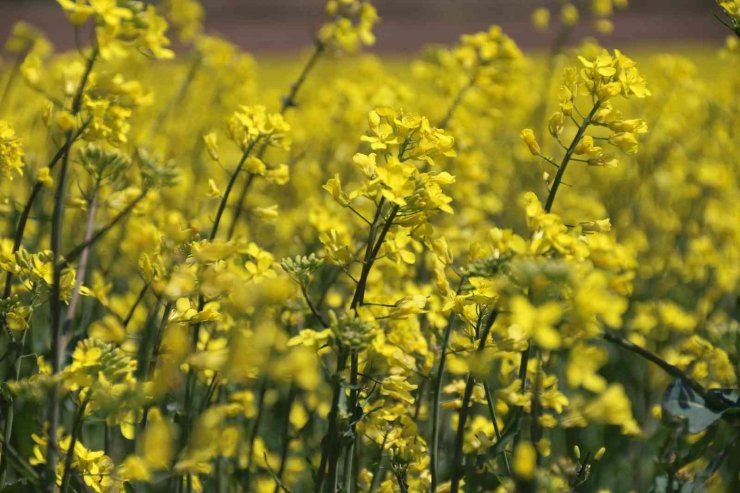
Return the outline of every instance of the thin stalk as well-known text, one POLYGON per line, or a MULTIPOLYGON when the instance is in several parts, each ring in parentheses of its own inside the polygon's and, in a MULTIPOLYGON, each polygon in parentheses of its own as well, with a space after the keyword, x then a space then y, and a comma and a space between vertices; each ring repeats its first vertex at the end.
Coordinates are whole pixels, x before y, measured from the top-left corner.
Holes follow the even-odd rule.
POLYGON ((258 392, 258 407, 253 426, 248 439, 249 447, 247 459, 245 479, 243 486, 246 491, 250 491, 251 469, 254 458, 254 444, 258 435, 259 429, 264 412, 265 402, 265 396, 267 388, 267 379, 263 377, 258 392))
MULTIPOLYGON (((86 276, 90 253, 89 245, 80 252, 80 260, 76 273, 75 282, 65 318, 64 325, 62 330, 63 334, 68 334, 75 316, 80 299, 80 290, 86 276)), ((93 234, 94 223, 98 205, 98 196, 100 183, 96 181, 88 206, 84 238, 86 243, 90 240, 93 234)))
MULTIPOLYGON (((62 248, 62 233, 67 170, 69 161, 69 149, 71 145, 71 133, 67 133, 67 149, 64 154, 55 199, 55 203, 51 228, 51 242, 53 254, 53 280, 50 300, 52 339, 51 355, 52 373, 57 374, 61 368, 65 344, 61 321, 62 302, 61 298, 61 267, 59 262, 62 248)), ((59 403, 60 399, 60 384, 54 384, 51 389, 48 404, 49 438, 46 455, 48 491, 54 493, 58 449, 57 438, 57 430, 59 425, 60 415, 59 403)))
MULTIPOLYGON (((65 144, 61 159, 61 165, 55 197, 51 228, 51 244, 53 255, 53 278, 50 303, 52 333, 51 356, 52 370, 53 374, 59 373, 61 367, 64 344, 61 322, 61 315, 62 305, 60 297, 61 268, 58 264, 62 251, 62 240, 64 209, 64 200, 66 193, 66 183, 69 157, 75 136, 72 132, 67 132, 65 144)), ((54 493, 56 485, 56 470, 58 450, 57 436, 60 414, 59 404, 60 398, 60 388, 58 383, 52 386, 48 402, 47 417, 49 424, 49 435, 46 456, 47 469, 46 474, 46 488, 50 493, 54 493)), ((71 110, 73 115, 78 115, 85 87, 99 53, 97 44, 87 61, 85 69, 74 96, 71 110)), ((19 239, 23 235, 17 233, 15 238, 19 239)), ((5 283, 10 283, 8 278, 5 283)))
MULTIPOLYGON (((549 48, 547 58, 548 58, 543 76, 542 97, 532 113, 532 121, 536 124, 541 124, 546 121, 546 117, 547 104, 553 77, 556 67, 558 56, 566 45, 573 29, 572 26, 562 26, 554 38, 549 48)), ((546 124, 540 129, 538 138, 545 134, 546 128, 546 124)))
POLYGON ((276 474, 276 485, 273 493, 279 493, 281 488, 282 478, 284 473, 289 452, 289 446, 291 441, 290 432, 290 418, 291 412, 297 393, 297 388, 295 383, 291 382, 288 394, 286 410, 286 414, 281 434, 281 446, 280 465, 276 474))
POLYGON ((149 131, 149 135, 156 135, 167 117, 176 108, 185 100, 189 89, 202 63, 202 56, 196 55, 186 75, 181 84, 176 96, 171 99, 163 110, 158 115, 154 123, 149 131))
POLYGON ((303 68, 296 81, 291 86, 289 94, 287 96, 283 97, 280 112, 282 114, 289 108, 297 106, 295 99, 300 89, 303 85, 309 73, 315 65, 323 52, 325 47, 323 43, 317 40, 315 43, 313 52, 306 64, 303 68))
MULTIPOLYGON (((475 383, 475 379, 473 375, 469 374, 464 392, 461 409, 460 409, 456 436, 453 454, 452 473, 450 484, 450 493, 457 493, 462 475, 462 452, 465 426, 470 408, 470 402, 475 383)), ((496 319, 498 314, 498 310, 492 310, 483 326, 477 349, 480 354, 484 349, 492 326, 496 319)))
MULTIPOLYGON (((5 405, 5 416, 4 429, 0 451, 0 488, 4 487, 6 478, 8 450, 13 431, 14 411, 14 399, 8 398, 5 405)), ((19 380, 22 360, 22 355, 28 333, 30 329, 24 331, 20 342, 15 348, 16 353, 14 364, 14 378, 16 382, 19 380)))
POLYGON ((15 79, 24 60, 28 53, 27 50, 26 52, 18 54, 11 70, 7 81, 3 90, 2 96, 0 96, 0 108, 5 108, 5 104, 9 96, 11 88, 15 79))
MULTIPOLYGON (((383 202, 382 199, 377 208, 375 216, 370 228, 361 274, 351 303, 350 309, 357 312, 358 307, 364 303, 364 296, 368 278, 372 268, 387 235, 400 208, 397 204, 393 206, 388 217, 385 221, 379 234, 377 232, 382 216, 383 202)), ((345 451, 344 464, 345 484, 347 488, 351 482, 352 462, 355 444, 356 423, 360 416, 358 411, 359 389, 358 377, 359 369, 359 352, 353 349, 350 353, 350 397, 347 404, 347 410, 350 417, 350 435, 354 438, 345 451)), ((334 463, 329 466, 336 468, 334 463)))
MULTIPOLYGON (((490 387, 487 381, 484 381, 483 384, 486 397, 487 405, 490 414, 494 429, 495 434, 497 439, 497 443, 500 443, 502 436, 498 424, 494 406, 493 395, 490 389, 490 387)), ((512 476, 510 465, 505 451, 503 451, 502 454, 505 467, 509 476, 512 476)))
POLYGON ((106 422, 104 422, 104 427, 103 431, 104 435, 104 454, 110 456, 111 451, 113 439, 111 426, 106 422))
POLYGON ((682 370, 649 351, 623 338, 604 332, 602 338, 636 354, 658 366, 674 378, 683 380, 689 387, 703 398, 708 404, 717 406, 721 409, 725 409, 726 405, 721 398, 718 398, 712 394, 708 393, 706 389, 682 370))
MULTIPOLYGON (((36 487, 38 492, 40 489, 39 476, 32 466, 29 465, 26 457, 22 457, 20 453, 15 448, 8 444, 3 454, 7 454, 7 460, 13 462, 14 469, 17 471, 22 471, 23 477, 36 487)), ((0 440, 4 443, 6 442, 5 435, 0 435, 0 440)), ((0 485, 5 486, 4 484, 0 483, 0 485)))
POLYGON ((334 453, 338 425, 339 400, 343 385, 342 372, 345 370, 348 354, 341 348, 337 358, 336 372, 334 376, 334 384, 333 388, 332 401, 328 418, 328 431, 322 441, 322 454, 318 471, 316 476, 315 493, 320 493, 323 488, 326 475, 326 470, 327 464, 334 453))
POLYGON ((406 479, 406 470, 401 471, 400 468, 394 468, 393 470, 395 478, 396 478, 400 493, 408 493, 408 487, 406 479))
MULTIPOLYGON (((576 134, 568 147, 564 156, 557 170, 554 180, 547 197, 544 209, 547 213, 551 212, 559 187, 562 182, 563 177, 575 151, 576 147, 583 137, 594 116, 600 107, 601 103, 597 100, 588 115, 584 118, 579 127, 576 134)), ((526 387, 527 370, 532 348, 531 343, 527 347, 521 354, 521 359, 519 373, 519 377, 521 380, 521 388, 523 391, 526 387)), ((519 433, 515 438, 515 444, 519 439, 519 433)))
MULTIPOLYGON (((288 95, 282 98, 281 106, 279 112, 282 116, 290 108, 296 106, 296 98, 299 91, 304 84, 307 77, 324 51, 325 47, 320 41, 316 41, 313 53, 303 68, 295 82, 291 85, 290 90, 288 95)), ((228 231, 228 238, 231 239, 235 231, 243 210, 246 197, 257 175, 250 173, 241 191, 228 231)), ((262 159, 267 149, 267 145, 263 145, 259 152, 257 157, 262 159)))
POLYGON ((475 74, 469 78, 468 84, 465 84, 455 96, 446 113, 437 126, 439 128, 445 128, 447 127, 455 112, 461 104, 468 92, 475 86, 476 78, 476 74, 475 74))
POLYGON ((123 327, 126 328, 132 319, 134 315, 136 310, 140 304, 143 300, 146 293, 149 287, 149 283, 147 281, 144 285, 137 296, 135 301, 122 322, 123 327))
POLYGON ((69 263, 75 260, 101 239, 123 219, 130 214, 139 202, 144 199, 148 193, 149 189, 144 189, 128 204, 105 226, 98 230, 88 238, 80 244, 76 246, 64 255, 64 260, 60 262, 61 268, 66 267, 69 263))
POLYGON ((247 195, 252 186, 257 175, 250 172, 248 177, 240 193, 234 213, 228 231, 227 236, 228 240, 232 238, 244 207, 244 203, 247 195))
POLYGON ((369 493, 374 493, 377 489, 379 485, 382 472, 383 455, 388 436, 391 431, 387 431, 384 435, 383 441, 382 441, 378 455, 377 464, 370 487, 369 493))
POLYGON ((380 222, 384 201, 382 198, 377 209, 376 214, 370 229, 366 250, 360 276, 351 303, 350 309, 356 312, 359 306, 363 304, 367 281, 371 270, 386 236, 400 208, 397 204, 393 206, 388 218, 384 224, 376 243, 375 238, 380 222))
POLYGON ((230 195, 236 181, 247 159, 260 139, 258 138, 249 144, 244 151, 240 160, 235 170, 232 174, 217 211, 209 238, 211 241, 216 238, 222 216, 227 204, 230 195))
MULTIPOLYGON (((521 352, 521 354, 518 377, 520 381, 520 391, 522 394, 526 390, 528 369, 532 346, 530 341, 527 348, 521 352)), ((518 429, 520 422, 521 414, 519 414, 516 421, 514 423, 518 428, 513 432, 516 433, 514 440, 514 449, 519 442, 520 438, 520 429, 518 429)))
POLYGON ((149 377, 149 369, 151 358, 158 352, 160 336, 164 331, 173 307, 173 303, 167 303, 164 308, 158 330, 153 327, 154 319, 158 311, 159 303, 158 299, 153 309, 144 326, 144 331, 143 338, 139 344, 137 359, 136 377, 139 379, 145 379, 149 377))
POLYGON ((219 385, 218 379, 219 375, 218 371, 214 371, 213 377, 212 377, 210 382, 205 396, 201 404, 200 409, 200 413, 203 413, 210 404, 213 397, 214 396, 219 385))
POLYGON ((91 397, 87 395, 81 404, 75 417, 72 433, 65 461, 60 490, 61 493, 67 493, 69 485, 69 480, 71 476, 70 472, 74 455, 75 445, 79 438, 84 418, 84 413, 91 397))
POLYGON ((301 285, 301 291, 306 302, 311 312, 314 316, 324 328, 329 328, 329 323, 324 320, 317 308, 310 299, 309 295, 305 286, 301 285))
MULTIPOLYGON (((543 407, 541 399, 542 383, 542 352, 539 348, 537 351, 537 365, 533 391, 531 400, 530 425, 530 431, 529 440, 534 447, 536 454, 536 464, 539 468, 542 464, 542 456, 536 446, 542 436, 542 428, 540 422, 540 418, 543 411, 543 407)), ((533 491, 533 484, 528 487, 533 491)))
MULTIPOLYGON (((37 197, 44 187, 43 183, 37 181, 34 185, 30 194, 23 208, 19 217, 18 224, 15 230, 13 247, 12 252, 14 254, 20 249, 28 220, 30 216, 33 206, 37 197)), ((66 142, 57 151, 50 161, 47 167, 51 170, 55 167, 57 163, 61 160, 67 146, 66 142)), ((7 298, 10 296, 12 283, 12 273, 7 272, 5 286, 3 292, 3 298, 7 298)), ((73 141, 79 137, 90 122, 84 123, 74 136, 73 141)))
MULTIPOLYGON (((222 218, 235 183, 248 157, 254 149, 260 138, 258 137, 249 144, 244 151, 234 171, 231 176, 223 196, 219 204, 209 236, 209 240, 213 241, 217 236, 220 224, 222 218)), ((189 368, 185 386, 184 404, 185 412, 185 421, 186 425, 183 437, 186 443, 189 437, 190 425, 193 418, 193 414, 192 410, 196 384, 194 370, 189 368)), ((200 323, 196 323, 193 330, 192 341, 193 347, 196 347, 199 339, 200 323)), ((204 296, 200 295, 198 299, 198 312, 204 309, 206 301, 204 296)))
POLYGON ((589 113, 584 119, 579 127, 577 132, 566 152, 557 171, 551 188, 549 192, 544 210, 549 213, 551 211, 557 192, 569 163, 575 151, 576 147, 584 135, 593 118, 601 105, 601 101, 597 101, 589 113))
POLYGON ((359 355, 357 350, 352 350, 350 360, 350 398, 348 402, 348 414, 350 422, 350 435, 351 441, 345 452, 343 471, 345 483, 344 490, 351 493, 353 457, 355 448, 356 436, 356 424, 361 416, 361 409, 358 409, 359 389, 358 381, 359 365, 359 355))
MULTIPOLYGON (((432 396, 432 434, 430 452, 431 492, 435 493, 439 481, 438 468, 439 467, 438 460, 439 438, 440 434, 439 421, 441 393, 442 383, 448 351, 449 342, 456 318, 454 310, 449 314, 443 337, 442 345, 439 363, 437 369, 432 396)), ((460 281, 456 291, 456 296, 460 293, 465 280, 464 276, 460 281)))

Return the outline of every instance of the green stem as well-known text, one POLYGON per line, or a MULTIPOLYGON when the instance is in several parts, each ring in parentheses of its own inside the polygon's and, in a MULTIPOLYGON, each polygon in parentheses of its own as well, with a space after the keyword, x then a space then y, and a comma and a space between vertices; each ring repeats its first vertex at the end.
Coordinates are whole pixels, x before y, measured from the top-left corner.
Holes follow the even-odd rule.
POLYGON ((5 108, 6 104, 5 104, 9 96, 11 88, 15 79, 24 60, 28 53, 27 51, 24 53, 20 53, 18 54, 11 70, 3 91, 2 96, 0 96, 0 108, 5 108))
POLYGON ((230 179, 221 201, 219 205, 209 237, 209 240, 214 240, 217 234, 220 222, 228 201, 230 195, 236 181, 248 157, 260 139, 258 138, 251 142, 244 151, 238 164, 230 179))
POLYGON ((74 449, 80 435, 85 411, 90 399, 89 393, 80 405, 74 421, 72 433, 65 461, 60 490, 61 493, 67 493, 69 485, 70 472, 73 459, 75 454, 74 449))
POLYGON ((683 380, 688 386, 698 394, 711 406, 716 406, 720 409, 726 408, 726 403, 721 399, 716 397, 712 394, 708 393, 706 389, 682 370, 649 351, 623 338, 604 332, 602 338, 634 353, 658 366, 671 376, 675 378, 683 380))
POLYGON ((306 286, 301 285, 301 291, 306 303, 314 317, 315 317, 324 328, 329 328, 329 323, 325 320, 323 318, 317 307, 314 305, 309 296, 306 286))
MULTIPOLYGON (((453 453, 452 474, 450 484, 450 493, 457 493, 462 475, 462 452, 465 426, 470 409, 470 403, 475 383, 475 379, 473 375, 469 374, 464 392, 461 408, 459 414, 458 425, 453 453)), ((478 343, 477 352, 480 353, 484 350, 491 329, 498 315, 498 310, 492 310, 484 324, 478 343)))
POLYGON ((258 406, 254 422, 248 439, 249 447, 248 451, 245 478, 243 486, 246 491, 250 491, 251 469, 254 458, 254 446, 264 412, 265 404, 265 396, 267 388, 267 379, 263 377, 258 392, 258 406))
MULTIPOLYGON (((64 335, 62 331, 61 318, 62 305, 61 294, 61 268, 60 261, 62 246, 62 234, 64 207, 64 199, 66 187, 66 178, 69 160, 69 149, 71 145, 71 133, 68 133, 66 146, 56 192, 51 229, 51 243, 53 254, 53 280, 50 301, 52 338, 51 351, 51 358, 52 374, 56 374, 61 370, 64 347, 64 335)), ((48 404, 49 438, 46 454, 48 490, 53 493, 55 482, 58 447, 57 440, 57 430, 59 425, 60 415, 59 403, 60 399, 60 386, 57 382, 52 387, 48 404)))
MULTIPOLYGON (((259 141, 259 136, 249 144, 244 151, 234 171, 231 176, 223 196, 219 204, 209 236, 209 240, 213 241, 218 234, 219 226, 235 183, 247 159, 259 141)), ((188 371, 185 387, 184 403, 186 428, 183 437, 186 443, 189 437, 190 424, 194 418, 192 410, 196 384, 195 377, 195 373, 191 367, 188 371)), ((193 348, 196 348, 199 338, 200 326, 200 322, 195 324, 193 331, 192 340, 193 348)), ((206 301, 204 295, 198 296, 198 311, 202 311, 205 307, 206 301)))
MULTIPOLYGON (((490 414, 494 429, 495 434, 497 439, 498 444, 501 440, 502 436, 499 428, 495 411, 493 396, 488 382, 484 381, 483 384, 486 397, 487 405, 490 414)), ((510 465, 505 451, 503 451, 502 454, 505 467, 509 476, 512 476, 510 465)))
POLYGON ((340 348, 337 358, 336 372, 334 376, 334 383, 332 397, 332 401, 328 418, 328 431, 322 441, 322 454, 318 471, 316 476, 315 493, 321 493, 327 473, 326 468, 331 457, 335 455, 334 451, 336 445, 337 437, 340 393, 342 392, 343 384, 342 373, 345 369, 348 355, 345 350, 340 348))
POLYGON ((80 244, 76 246, 64 255, 64 259, 61 263, 61 268, 65 267, 79 257, 88 249, 101 239, 122 220, 131 213, 138 203, 145 198, 148 193, 148 189, 143 189, 137 197, 124 207, 108 224, 97 231, 80 244))
MULTIPOLYGON (((8 450, 13 431, 14 411, 14 399, 9 397, 5 405, 5 416, 4 429, 2 441, 2 445, 0 449, 0 488, 4 487, 5 483, 7 468, 7 462, 8 450)), ((14 348, 17 353, 15 356, 14 367, 14 377, 16 382, 19 380, 22 360, 23 351, 27 335, 30 329, 24 331, 20 343, 14 348)))
MULTIPOLYGON (((240 193, 234 213, 227 234, 227 238, 231 239, 235 233, 236 227, 241 216, 244 207, 244 203, 247 195, 252 186, 257 175, 250 172, 248 177, 240 193)), ((263 147, 259 157, 263 154, 266 147, 263 147)))
POLYGON ((357 350, 352 350, 350 360, 350 399, 348 400, 347 413, 349 417, 350 427, 350 435, 351 441, 345 452, 343 472, 344 474, 345 486, 344 488, 347 493, 351 492, 352 477, 352 469, 353 457, 356 439, 356 424, 361 416, 361 409, 358 409, 359 389, 358 381, 359 365, 359 355, 357 350))
POLYGON ((124 329, 128 326, 134 315, 136 310, 140 304, 143 300, 148 289, 150 285, 147 281, 143 286, 138 295, 135 301, 132 305, 122 323, 124 329))
MULTIPOLYGON (((375 216, 370 228, 361 274, 352 299, 350 309, 357 313, 358 307, 363 304, 365 291, 369 275, 387 234, 400 208, 397 204, 393 206, 388 217, 385 221, 379 234, 377 232, 382 216, 383 202, 382 198, 376 210, 375 216)), ((359 389, 358 377, 359 369, 359 353, 355 350, 350 350, 350 397, 347 404, 347 409, 350 420, 350 433, 352 441, 345 451, 344 464, 345 483, 350 485, 351 479, 352 458, 355 444, 356 423, 360 416, 358 411, 359 389)), ((337 465, 332 462, 330 466, 330 470, 337 470, 337 465)))
POLYGON ((387 431, 384 435, 380 448, 378 455, 377 462, 370 487, 369 493, 374 493, 377 489, 380 483, 380 479, 382 474, 382 466, 384 455, 385 447, 390 431, 387 431))
POLYGON ((282 441, 281 446, 280 465, 278 470, 276 473, 276 485, 273 493, 279 493, 281 487, 283 475, 287 464, 286 463, 289 452, 289 446, 291 441, 290 430, 290 420, 291 412, 298 390, 295 383, 291 382, 288 394, 286 409, 286 413, 281 434, 282 441))
POLYGON ((158 311, 159 303, 158 298, 152 311, 144 325, 143 336, 139 344, 137 359, 136 375, 137 379, 147 379, 151 376, 149 370, 151 359, 158 353, 161 336, 164 332, 171 312, 173 307, 173 303, 167 303, 164 308, 158 330, 154 326, 154 320, 158 311))
POLYGON ((600 107, 601 102, 597 101, 587 116, 585 117, 567 150, 556 173, 552 186, 549 192, 545 206, 545 211, 549 213, 551 210, 559 187, 568 165, 575 151, 576 147, 584 135, 593 118, 600 107))
POLYGON ((282 114, 289 108, 296 106, 296 102, 295 99, 300 89, 303 85, 309 73, 319 59, 325 48, 324 44, 320 41, 316 41, 313 52, 306 64, 303 68, 296 81, 291 86, 289 94, 287 96, 283 97, 280 112, 282 114))
POLYGON ((468 92, 475 86, 477 70, 476 68, 476 72, 471 76, 467 84, 464 85, 456 95, 453 100, 444 116, 437 125, 438 128, 445 128, 447 127, 455 112, 461 104, 468 92))
MULTIPOLYGON (((14 254, 20 249, 28 220, 30 216, 33 206, 37 197, 44 187, 43 183, 37 181, 34 185, 30 194, 23 208, 19 217, 18 224, 15 230, 13 247, 12 252, 14 254)), ((66 147, 66 141, 57 151, 50 161, 47 167, 52 170, 63 157, 66 147)), ((12 273, 8 272, 6 276, 6 280, 2 298, 7 298, 10 296, 12 284, 12 273)), ((72 141, 77 140, 89 123, 89 121, 84 124, 81 127, 76 133, 72 141)))
MULTIPOLYGON (((64 320, 62 331, 63 334, 69 334, 81 297, 80 290, 86 277, 90 258, 90 249, 89 245, 80 252, 80 260, 75 277, 75 282, 64 320)), ((85 241, 89 240, 93 234, 94 223, 98 205, 98 198, 100 183, 99 181, 95 183, 88 207, 84 237, 85 241)))
MULTIPOLYGON (((291 85, 289 94, 282 99, 280 114, 284 114, 289 108, 296 106, 295 99, 299 91, 304 84, 308 75, 313 68, 323 52, 325 47, 321 42, 317 41, 315 45, 314 51, 299 75, 295 82, 291 85)), ((257 175, 250 173, 241 191, 228 231, 228 238, 231 239, 235 231, 243 210, 246 197, 257 175)), ((261 147, 257 157, 262 159, 267 149, 266 144, 261 147)))
POLYGON ((360 276, 351 302, 350 309, 356 312, 359 306, 363 304, 368 277, 381 247, 394 219, 400 208, 397 204, 393 206, 387 220, 384 224, 377 241, 375 239, 382 215, 382 209, 385 201, 382 198, 378 205, 374 219, 370 228, 366 249, 360 276))
MULTIPOLYGON (((74 139, 72 132, 67 132, 55 197, 51 228, 51 246, 53 254, 53 279, 50 300, 52 343, 51 348, 51 358, 52 374, 56 375, 60 371, 64 347, 64 336, 61 323, 62 300, 60 299, 61 287, 61 267, 59 263, 62 251, 64 204, 69 157, 74 139)), ((60 386, 58 382, 51 387, 48 403, 49 438, 46 454, 46 462, 47 468, 46 477, 47 491, 54 493, 56 482, 56 468, 58 451, 57 436, 60 414, 59 404, 60 398, 60 386)), ((77 115, 80 109, 84 90, 99 52, 97 44, 87 60, 86 67, 75 94, 72 105, 72 114, 77 115)))
MULTIPOLYGON (((449 342, 456 318, 457 317, 453 309, 449 314, 443 337, 439 363, 437 369, 432 396, 432 434, 430 452, 431 492, 436 493, 437 486, 439 481, 439 466, 438 461, 439 439, 440 432, 439 423, 440 404, 442 383, 448 351, 449 342)), ((462 277, 455 294, 459 295, 465 282, 465 277, 462 277)))

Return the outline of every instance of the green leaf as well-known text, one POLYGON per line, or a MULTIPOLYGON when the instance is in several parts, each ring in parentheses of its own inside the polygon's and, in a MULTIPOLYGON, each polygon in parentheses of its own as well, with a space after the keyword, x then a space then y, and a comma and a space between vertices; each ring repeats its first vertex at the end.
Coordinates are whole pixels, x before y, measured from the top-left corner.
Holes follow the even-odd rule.
POLYGON ((686 384, 683 380, 679 379, 670 384, 663 396, 662 411, 668 416, 672 416, 686 419, 688 423, 688 429, 691 434, 703 431, 723 416, 721 411, 716 411, 708 408, 704 399, 686 384))

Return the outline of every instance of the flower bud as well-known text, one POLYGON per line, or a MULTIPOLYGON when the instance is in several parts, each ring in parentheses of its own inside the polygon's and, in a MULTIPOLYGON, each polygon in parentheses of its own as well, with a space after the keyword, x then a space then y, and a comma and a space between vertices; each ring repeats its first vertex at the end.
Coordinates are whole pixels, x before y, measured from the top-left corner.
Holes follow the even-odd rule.
POLYGON ((532 129, 527 128, 522 130, 520 136, 523 141, 528 147, 533 156, 539 156, 541 153, 540 147, 535 137, 534 133, 532 129))
POLYGON ((630 132, 634 133, 641 134, 647 133, 648 129, 647 125, 645 121, 641 119, 630 119, 628 120, 616 120, 608 124, 610 129, 616 132, 630 132))
POLYGON ((610 168, 617 167, 618 165, 618 161, 613 154, 609 153, 603 153, 589 159, 588 160, 588 164, 591 166, 598 166, 610 168))
POLYGON ((548 122, 548 129, 550 134, 554 137, 560 136, 564 128, 565 119, 565 115, 560 111, 553 113, 548 122))
POLYGON ((619 132, 612 134, 609 138, 609 143, 619 148, 623 151, 629 154, 636 154, 638 149, 638 143, 635 134, 628 132, 619 132))
POLYGON ((595 453, 594 457, 595 461, 599 461, 602 458, 606 451, 606 447, 602 447, 595 453))

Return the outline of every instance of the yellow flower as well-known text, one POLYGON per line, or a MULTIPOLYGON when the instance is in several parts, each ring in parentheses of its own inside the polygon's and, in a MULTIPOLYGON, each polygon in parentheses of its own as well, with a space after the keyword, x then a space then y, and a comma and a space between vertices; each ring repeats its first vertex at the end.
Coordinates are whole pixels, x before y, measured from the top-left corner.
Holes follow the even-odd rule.
POLYGON ((532 129, 526 128, 521 131, 520 136, 522 140, 527 146, 532 155, 537 156, 541 155, 541 150, 539 145, 535 137, 534 133, 532 129))
POLYGON ((550 12, 547 8, 541 7, 534 10, 531 15, 531 20, 536 29, 541 31, 545 31, 549 27, 550 17, 550 12))
POLYGON ((553 113, 548 122, 548 129, 550 134, 554 137, 559 137, 562 133, 564 128, 565 122, 565 115, 560 111, 553 113))
POLYGON ((321 331, 317 331, 310 329, 302 329, 298 335, 291 338, 286 345, 291 346, 295 346, 300 345, 314 347, 324 343, 326 341, 332 336, 332 329, 325 329, 321 331))
POLYGON ((560 18, 562 23, 567 26, 574 26, 578 22, 579 18, 579 13, 577 8, 571 3, 566 3, 561 9, 560 14, 560 18))
POLYGON ((618 384, 612 384, 601 394, 595 399, 588 403, 583 410, 584 416, 591 421, 595 422, 620 426, 624 434, 632 435, 640 433, 640 429, 633 417, 631 407, 631 403, 622 385, 618 384))
POLYGON ((214 161, 219 161, 219 153, 217 136, 213 131, 203 136, 203 140, 209 155, 214 161))
POLYGON ((22 159, 24 154, 21 144, 14 131, 6 121, 0 120, 0 174, 12 181, 14 172, 23 176, 23 163, 22 159))
POLYGON ((534 478, 536 471, 536 467, 537 451, 530 441, 521 441, 514 450, 514 453, 512 463, 512 472, 517 476, 525 480, 531 480, 534 478))
POLYGON ((511 300, 512 322, 509 332, 512 337, 519 338, 532 337, 537 344, 544 349, 551 350, 559 348, 561 343, 561 337, 554 325, 561 319, 562 311, 559 304, 555 302, 547 302, 539 306, 533 306, 528 299, 522 296, 516 296, 511 300))
POLYGON ((636 154, 638 150, 638 142, 636 137, 634 133, 628 132, 620 132, 612 134, 609 138, 609 143, 619 148, 623 151, 629 154, 636 154))
POLYGON ((326 184, 321 188, 323 188, 330 193, 336 202, 343 207, 348 207, 350 204, 350 199, 347 195, 342 189, 341 181, 338 173, 333 178, 329 179, 326 184))
POLYGON ((50 188, 52 187, 54 182, 51 176, 50 169, 48 166, 43 166, 45 167, 40 168, 36 178, 38 182, 42 183, 45 187, 50 188))

